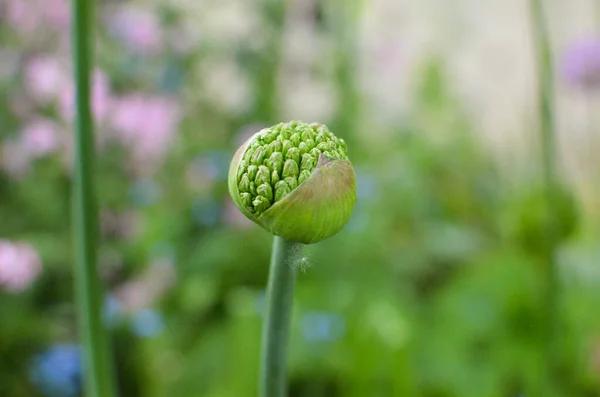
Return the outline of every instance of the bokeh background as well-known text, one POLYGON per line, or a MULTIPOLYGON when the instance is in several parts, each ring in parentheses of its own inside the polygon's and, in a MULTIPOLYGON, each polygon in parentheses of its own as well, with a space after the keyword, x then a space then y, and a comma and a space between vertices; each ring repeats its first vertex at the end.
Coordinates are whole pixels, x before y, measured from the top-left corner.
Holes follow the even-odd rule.
MULTIPOLYGON (((104 320, 111 333, 120 392, 123 397, 251 397, 256 391, 259 343, 271 237, 237 212, 227 194, 226 177, 231 154, 248 135, 265 126, 292 119, 323 122, 347 142, 358 177, 358 201, 350 224, 338 235, 306 250, 305 268, 298 275, 290 351, 290 396, 295 397, 452 397, 511 397, 532 395, 542 373, 547 263, 544 259, 545 202, 541 166, 536 69, 528 2, 521 0, 262 0, 98 0, 92 109, 96 120, 98 197, 100 213, 100 272, 106 287, 104 320)), ((70 6, 66 0, 0 0, 0 397, 75 397, 81 395, 81 361, 74 304, 70 190, 74 108, 70 42, 70 6)), ((558 137, 557 161, 562 182, 554 214, 558 224, 559 328, 557 396, 574 397, 600 396, 600 155, 600 4, 591 0, 545 1, 554 52, 558 137)))

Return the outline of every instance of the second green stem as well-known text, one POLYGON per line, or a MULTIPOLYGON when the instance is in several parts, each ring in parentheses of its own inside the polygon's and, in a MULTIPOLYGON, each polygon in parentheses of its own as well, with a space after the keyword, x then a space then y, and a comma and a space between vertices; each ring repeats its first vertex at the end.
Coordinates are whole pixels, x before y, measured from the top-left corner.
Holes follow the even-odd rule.
POLYGON ((547 265, 546 271, 545 300, 545 324, 546 330, 544 360, 544 384, 539 392, 540 396, 546 397, 554 394, 558 386, 558 379, 556 375, 560 360, 558 349, 560 342, 558 335, 560 322, 559 305, 559 286, 557 256, 556 223, 555 219, 557 208, 557 189, 559 185, 556 162, 556 133, 554 105, 554 90, 553 59, 548 28, 545 20, 543 0, 530 0, 534 43, 534 47, 537 52, 537 69, 539 80, 539 107, 542 153, 542 167, 546 192, 547 218, 545 227, 546 231, 546 242, 544 252, 544 259, 547 265))

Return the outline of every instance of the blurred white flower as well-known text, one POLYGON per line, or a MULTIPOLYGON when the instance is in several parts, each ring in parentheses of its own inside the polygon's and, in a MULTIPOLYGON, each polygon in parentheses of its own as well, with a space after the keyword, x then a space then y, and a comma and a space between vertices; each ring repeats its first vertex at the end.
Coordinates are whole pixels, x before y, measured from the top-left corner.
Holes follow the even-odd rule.
POLYGON ((248 2, 232 0, 224 0, 210 3, 207 12, 203 17, 203 27, 206 38, 211 41, 225 45, 231 45, 237 43, 247 43, 247 42, 260 39, 261 22, 260 15, 258 11, 260 8, 248 2))
POLYGON ((0 240, 0 288, 12 293, 17 293, 22 291, 29 287, 38 277, 42 270, 42 264, 39 255, 33 246, 25 242, 18 242, 14 243, 7 240, 0 240))
POLYGON ((220 60, 214 60, 201 64, 198 73, 204 89, 202 93, 205 100, 213 104, 222 110, 226 111, 233 114, 241 114, 251 106, 252 92, 248 78, 234 60, 224 59, 220 60))
POLYGON ((338 101, 335 91, 329 82, 320 81, 313 77, 308 75, 297 76, 292 75, 283 77, 283 81, 280 85, 280 96, 282 99, 282 111, 284 119, 302 120, 307 122, 318 121, 322 122, 330 120, 336 110, 338 101))
POLYGON ((188 49, 200 40, 208 42, 212 45, 227 50, 239 46, 246 48, 258 48, 265 40, 266 34, 259 7, 249 2, 238 0, 209 1, 205 0, 169 0, 167 4, 181 16, 180 23, 182 38, 177 42, 172 43, 177 46, 184 42, 184 46, 188 49))

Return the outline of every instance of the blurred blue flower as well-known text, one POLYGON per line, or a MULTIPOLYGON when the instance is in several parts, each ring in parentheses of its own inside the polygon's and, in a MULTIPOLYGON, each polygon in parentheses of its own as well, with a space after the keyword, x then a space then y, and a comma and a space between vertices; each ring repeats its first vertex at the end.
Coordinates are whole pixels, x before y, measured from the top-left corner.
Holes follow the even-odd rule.
POLYGON ((35 357, 32 362, 30 374, 30 378, 32 382, 42 394, 48 397, 74 397, 80 394, 82 379, 82 367, 81 352, 79 346, 75 344, 57 344, 45 352, 35 357))
POLYGON ((353 211, 352 215, 345 228, 348 231, 354 233, 359 233, 365 230, 368 226, 370 217, 368 209, 366 205, 362 202, 357 202, 353 211))
POLYGON ((306 314, 302 317, 300 327, 302 336, 309 342, 332 342, 340 339, 344 336, 346 327, 346 320, 340 315, 335 313, 314 311, 306 314))
POLYGON ((361 233, 368 225, 370 216, 369 211, 369 203, 377 202, 379 194, 379 188, 377 180, 372 173, 363 170, 357 166, 355 170, 357 186, 357 201, 351 217, 345 229, 354 233, 361 233))
POLYGON ((193 159, 194 167, 202 170, 202 172, 209 180, 227 180, 229 165, 231 155, 227 152, 223 151, 207 151, 193 159))
POLYGON ((220 204, 213 199, 209 197, 200 198, 195 201, 192 206, 192 212, 193 218, 199 226, 210 227, 216 225, 220 219, 221 209, 220 204))
POLYGON ((164 319, 161 313, 150 309, 144 309, 135 314, 132 320, 132 331, 138 336, 148 338, 158 335, 164 328, 164 319))
POLYGON ((160 78, 158 81, 158 90, 164 93, 170 94, 179 92, 184 82, 184 78, 183 71, 182 67, 178 63, 173 61, 168 64, 163 70, 160 78))
POLYGON ((116 296, 111 294, 106 296, 104 303, 103 312, 103 320, 106 327, 112 329, 118 325, 122 318, 123 306, 116 296))
POLYGON ((379 194, 379 188, 377 180, 372 173, 363 170, 357 167, 355 170, 357 186, 357 201, 368 200, 372 201, 376 201, 379 194))
POLYGON ((156 182, 151 179, 141 179, 136 181, 131 185, 130 190, 130 195, 132 202, 141 207, 144 207, 152 205, 156 203, 160 200, 162 194, 160 186, 156 182))
POLYGON ((587 90, 591 90, 600 89, 600 38, 594 38, 575 43, 566 50, 563 59, 563 71, 565 80, 575 86, 587 90))

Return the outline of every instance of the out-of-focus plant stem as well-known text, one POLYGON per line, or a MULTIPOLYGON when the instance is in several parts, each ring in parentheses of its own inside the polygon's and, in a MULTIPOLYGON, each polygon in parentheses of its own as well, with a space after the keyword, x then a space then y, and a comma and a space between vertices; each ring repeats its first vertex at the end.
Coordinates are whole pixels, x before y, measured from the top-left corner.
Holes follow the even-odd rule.
POLYGON ((360 117, 360 94, 358 90, 356 70, 358 63, 357 48, 358 44, 357 35, 360 12, 363 0, 329 0, 325 3, 326 11, 326 19, 332 30, 335 41, 335 50, 333 61, 336 65, 335 78, 337 85, 339 101, 339 107, 336 118, 332 124, 332 130, 344 137, 345 141, 351 141, 356 138, 360 117))
POLYGON ((545 311, 544 316, 546 333, 545 337, 543 373, 544 382, 540 388, 539 395, 545 397, 553 395, 557 387, 556 372, 559 362, 558 345, 558 330, 560 317, 559 310, 559 278, 556 254, 557 248, 555 213, 557 209, 557 195, 558 180, 556 162, 556 131, 554 115, 554 83, 552 50, 542 0, 530 0, 533 35, 533 44, 536 51, 537 73, 539 80, 539 109, 543 175, 545 184, 547 213, 546 220, 546 240, 544 254, 544 260, 546 264, 545 304, 545 311))
POLYGON ((92 22, 93 4, 92 0, 73 0, 72 29, 73 61, 76 92, 75 145, 76 155, 74 173, 74 239, 76 259, 75 268, 75 286, 81 337, 84 356, 85 395, 91 397, 114 397, 115 393, 107 333, 102 321, 101 312, 102 304, 100 282, 97 269, 97 248, 98 228, 94 178, 94 148, 93 123, 90 107, 90 72, 92 64, 92 22))
POLYGON ((295 278, 295 261, 300 257, 302 244, 287 241, 279 237, 274 237, 267 292, 265 321, 263 328, 259 385, 259 397, 286 397, 286 361, 289 330, 292 316, 293 297, 295 278))
POLYGON ((271 124, 276 122, 279 112, 279 99, 277 74, 281 61, 281 52, 282 40, 285 22, 285 16, 288 0, 262 0, 262 7, 264 19, 270 32, 266 47, 261 53, 261 58, 257 70, 257 74, 255 78, 257 90, 256 109, 256 114, 260 121, 264 123, 271 124))

